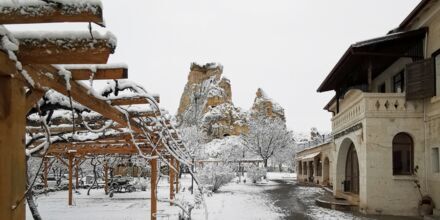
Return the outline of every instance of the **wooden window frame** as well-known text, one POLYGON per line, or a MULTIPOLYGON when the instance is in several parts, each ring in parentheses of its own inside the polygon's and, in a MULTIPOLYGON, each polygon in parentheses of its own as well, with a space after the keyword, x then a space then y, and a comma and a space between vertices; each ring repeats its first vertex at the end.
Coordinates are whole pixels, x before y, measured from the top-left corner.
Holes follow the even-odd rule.
MULTIPOLYGON (((403 132, 401 132, 396 134, 393 138, 392 143, 392 171, 394 176, 411 175, 415 174, 414 173, 414 141, 412 137, 412 136, 407 133, 403 132), (408 148, 407 150, 396 150, 394 149, 398 147, 398 144, 405 144, 409 144, 410 150, 409 148, 410 157, 409 166, 409 170, 404 170, 403 166, 401 171, 397 172, 395 166, 395 156, 394 152, 398 151, 401 152, 408 152, 408 148), (400 142, 400 143, 395 139, 400 135, 405 135, 409 138, 410 142, 411 143, 404 143, 400 142)), ((401 162, 401 166, 405 163, 401 162)))

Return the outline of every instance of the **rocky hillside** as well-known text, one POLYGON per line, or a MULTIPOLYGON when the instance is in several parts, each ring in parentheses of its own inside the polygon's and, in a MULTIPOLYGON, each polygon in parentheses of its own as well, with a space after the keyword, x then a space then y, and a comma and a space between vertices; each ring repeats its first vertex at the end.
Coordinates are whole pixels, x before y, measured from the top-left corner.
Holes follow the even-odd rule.
POLYGON ((262 89, 258 89, 254 101, 252 108, 247 112, 243 111, 232 103, 231 82, 223 76, 223 67, 215 63, 209 63, 202 66, 192 62, 188 78, 180 102, 176 117, 179 127, 199 126, 207 135, 209 139, 221 138, 227 136, 240 134, 247 131, 247 123, 250 117, 255 117, 259 115, 270 117, 278 117, 285 121, 284 109, 277 103, 270 98, 262 89))

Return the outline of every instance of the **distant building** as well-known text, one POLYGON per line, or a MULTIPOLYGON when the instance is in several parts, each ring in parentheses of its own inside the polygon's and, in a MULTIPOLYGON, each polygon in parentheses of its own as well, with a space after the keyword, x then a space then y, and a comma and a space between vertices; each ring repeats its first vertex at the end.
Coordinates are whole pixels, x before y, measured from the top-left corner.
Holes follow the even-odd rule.
MULTIPOLYGON (((440 214, 440 166, 439 162, 440 136, 440 1, 423 0, 398 27, 385 36, 352 44, 320 86, 317 92, 335 91, 336 95, 324 108, 332 113, 332 132, 333 140, 330 144, 301 152, 297 162, 301 178, 309 177, 309 165, 313 164, 313 170, 320 169, 318 159, 325 155, 330 159, 329 178, 332 182, 334 196, 346 199, 359 206, 359 210, 364 213, 414 216, 419 214, 419 205, 423 194, 431 197, 435 205, 434 214, 440 214), (420 186, 420 194, 416 184, 420 186), (308 159, 313 156, 313 160, 308 159)), ((326 182, 324 178, 320 183, 326 182)), ((321 177, 315 177, 315 181, 321 177)))

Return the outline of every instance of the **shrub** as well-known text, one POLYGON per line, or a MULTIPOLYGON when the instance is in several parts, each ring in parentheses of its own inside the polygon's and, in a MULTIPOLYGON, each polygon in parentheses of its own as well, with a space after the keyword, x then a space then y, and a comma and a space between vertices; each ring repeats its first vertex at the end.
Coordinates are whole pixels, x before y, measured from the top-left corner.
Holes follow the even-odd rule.
POLYGON ((221 186, 225 185, 230 182, 235 176, 234 172, 233 171, 229 166, 225 165, 216 165, 210 164, 199 170, 198 171, 198 177, 201 183, 207 187, 210 187, 213 192, 216 192, 221 186))
POLYGON ((260 180, 261 180, 261 178, 266 176, 267 172, 265 168, 253 166, 249 168, 247 172, 247 177, 251 179, 253 183, 255 183, 260 180))

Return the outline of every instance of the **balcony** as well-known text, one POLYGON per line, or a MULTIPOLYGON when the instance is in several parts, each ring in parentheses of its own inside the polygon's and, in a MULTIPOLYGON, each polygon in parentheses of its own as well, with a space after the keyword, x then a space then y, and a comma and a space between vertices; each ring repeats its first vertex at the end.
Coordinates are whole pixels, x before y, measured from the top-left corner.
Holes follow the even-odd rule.
MULTIPOLYGON (((360 121, 366 118, 391 118, 414 117, 423 117, 423 99, 408 101, 405 98, 405 94, 401 93, 366 93, 359 90, 350 90, 345 94, 344 98, 340 100, 340 111, 332 119, 332 132, 336 133, 351 126, 360 121)), ((335 110, 335 103, 330 109, 335 110)))

